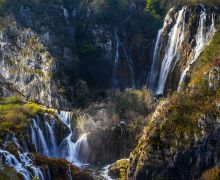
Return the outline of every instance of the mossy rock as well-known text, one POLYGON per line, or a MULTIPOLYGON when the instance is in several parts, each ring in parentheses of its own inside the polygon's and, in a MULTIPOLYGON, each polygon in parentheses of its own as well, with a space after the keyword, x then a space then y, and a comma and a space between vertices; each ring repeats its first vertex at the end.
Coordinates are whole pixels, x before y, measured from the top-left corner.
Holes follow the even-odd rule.
POLYGON ((2 166, 1 161, 0 164, 0 180, 23 180, 23 176, 15 171, 14 169, 8 166, 2 166))
POLYGON ((114 178, 116 178, 120 180, 127 180, 127 172, 129 160, 127 159, 123 159, 119 160, 112 164, 109 168, 109 175, 114 178))
POLYGON ((200 179, 203 180, 219 180, 220 178, 220 168, 219 167, 216 167, 209 169, 205 171, 202 175, 200 179))
POLYGON ((39 154, 35 154, 34 157, 34 161, 36 165, 41 167, 42 168, 49 170, 51 178, 51 179, 58 180, 67 180, 71 177, 68 176, 71 176, 73 180, 92 180, 93 178, 85 172, 81 170, 77 167, 67 161, 63 159, 48 158, 40 155, 39 154))

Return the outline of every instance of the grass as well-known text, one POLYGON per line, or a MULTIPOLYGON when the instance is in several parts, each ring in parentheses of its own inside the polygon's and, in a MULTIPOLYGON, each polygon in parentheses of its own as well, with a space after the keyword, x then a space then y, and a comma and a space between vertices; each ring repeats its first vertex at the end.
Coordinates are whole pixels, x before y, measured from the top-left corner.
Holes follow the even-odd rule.
POLYGON ((0 100, 0 143, 7 134, 11 132, 15 132, 19 134, 26 128, 28 124, 30 119, 34 117, 37 114, 42 114, 46 112, 43 108, 38 105, 34 103, 25 103, 21 101, 18 97, 1 97, 0 100))

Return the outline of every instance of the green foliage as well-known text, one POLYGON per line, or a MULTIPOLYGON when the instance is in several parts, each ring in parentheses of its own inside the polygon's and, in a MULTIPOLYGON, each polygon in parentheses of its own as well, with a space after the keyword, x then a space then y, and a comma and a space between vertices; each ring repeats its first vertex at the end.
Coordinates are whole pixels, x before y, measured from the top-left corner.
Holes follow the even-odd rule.
POLYGON ((92 7, 94 12, 97 19, 101 22, 105 21, 106 22, 120 22, 124 16, 128 13, 127 11, 130 0, 94 0, 92 4, 92 7))
POLYGON ((113 177, 118 179, 119 180, 127 180, 127 173, 128 163, 129 163, 128 159, 122 159, 120 160, 119 160, 112 164, 109 169, 109 175, 113 177))
POLYGON ((158 20, 162 17, 159 16, 163 15, 163 9, 161 7, 160 0, 146 0, 146 7, 145 11, 150 13, 156 20, 158 20))
POLYGON ((152 95, 150 91, 146 89, 141 89, 143 90, 127 90, 120 95, 116 97, 116 111, 119 115, 122 118, 129 119, 133 117, 136 117, 137 114, 144 116, 145 116, 152 110, 153 106, 153 102, 152 95))
POLYGON ((9 133, 10 132, 15 132, 18 134, 25 129, 28 124, 30 118, 35 116, 36 114, 40 114, 45 112, 46 111, 39 106, 39 105, 32 103, 28 104, 23 102, 16 97, 1 97, 0 100, 0 140, 5 137, 5 135, 9 133))

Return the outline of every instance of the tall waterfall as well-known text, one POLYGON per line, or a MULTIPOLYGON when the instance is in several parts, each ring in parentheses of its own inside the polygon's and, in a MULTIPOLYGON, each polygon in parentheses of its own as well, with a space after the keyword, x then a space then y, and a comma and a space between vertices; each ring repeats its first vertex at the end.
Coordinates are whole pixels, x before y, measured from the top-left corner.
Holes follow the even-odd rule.
POLYGON ((202 9, 200 16, 199 24, 196 37, 196 45, 193 51, 193 56, 189 63, 182 73, 181 76, 178 87, 178 91, 180 91, 181 90, 183 85, 185 81, 186 76, 191 67, 196 61, 199 57, 201 53, 205 47, 206 44, 210 41, 216 30, 215 27, 215 15, 213 12, 212 17, 212 23, 210 27, 208 32, 205 31, 205 25, 207 17, 206 10, 203 5, 201 5, 202 9))
POLYGON ((119 38, 117 34, 118 29, 116 29, 115 32, 115 39, 116 43, 115 52, 114 64, 113 75, 113 89, 114 89, 118 88, 119 84, 119 52, 120 42, 119 38))
POLYGON ((115 34, 115 40, 116 44, 115 49, 114 63, 113 76, 113 90, 119 88, 120 88, 121 83, 120 74, 120 64, 119 60, 120 56, 119 51, 120 46, 121 46, 124 53, 127 67, 129 71, 129 73, 131 85, 132 88, 135 88, 136 84, 135 86, 134 69, 134 67, 133 62, 131 58, 127 52, 125 48, 121 43, 117 31, 118 33, 118 29, 116 27, 115 34))
POLYGON ((189 54, 188 58, 191 58, 187 62, 186 68, 182 72, 181 77, 179 81, 178 87, 178 91, 180 90, 185 81, 186 76, 189 71, 191 67, 196 61, 207 44, 211 39, 216 31, 215 26, 215 16, 214 12, 211 16, 212 22, 210 26, 207 26, 207 20, 209 17, 204 6, 200 4, 201 12, 198 19, 199 23, 194 35, 190 28, 194 28, 192 27, 185 26, 186 21, 185 17, 186 15, 187 7, 184 7, 180 10, 173 16, 174 20, 171 17, 171 12, 173 12, 173 8, 169 11, 166 17, 162 28, 158 32, 156 40, 154 49, 153 58, 149 80, 149 88, 156 94, 163 94, 167 79, 170 73, 174 69, 176 65, 182 57, 182 52, 187 44, 193 44, 195 41, 195 47, 189 50, 189 54), (168 41, 166 36, 173 21, 175 22, 169 33, 168 41), (185 34, 190 34, 192 38, 189 38, 187 35, 185 38, 185 34), (167 41, 165 46, 164 47, 165 41, 167 41))
POLYGON ((169 35, 169 38, 166 49, 166 52, 162 61, 158 84, 156 94, 163 94, 164 89, 167 78, 169 73, 173 66, 175 66, 175 65, 179 59, 179 58, 176 57, 177 53, 177 51, 182 42, 183 42, 184 38, 185 19, 186 7, 183 7, 178 13, 176 22, 169 35))
POLYGON ((133 66, 133 62, 131 58, 128 54, 125 48, 123 46, 123 51, 126 57, 128 67, 130 71, 131 80, 132 86, 132 88, 135 88, 136 84, 135 86, 134 70, 133 66))
POLYGON ((162 35, 164 32, 166 28, 170 21, 170 14, 173 10, 173 8, 171 8, 165 18, 164 23, 162 28, 158 31, 156 40, 154 49, 153 58, 153 62, 152 62, 150 74, 149 79, 149 88, 154 91, 155 91, 157 87, 157 83, 159 72, 158 72, 160 53, 161 46, 162 40, 162 35))

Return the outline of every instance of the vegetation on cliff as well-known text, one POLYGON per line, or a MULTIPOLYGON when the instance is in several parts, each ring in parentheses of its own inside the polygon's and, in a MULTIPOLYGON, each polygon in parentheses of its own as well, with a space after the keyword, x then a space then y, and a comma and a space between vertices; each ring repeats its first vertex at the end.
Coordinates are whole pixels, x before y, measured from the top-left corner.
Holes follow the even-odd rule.
POLYGON ((40 115, 45 113, 47 110, 34 103, 26 103, 22 101, 17 97, 0 97, 0 144, 2 143, 7 134, 11 133, 22 134, 22 132, 26 131, 27 129, 28 124, 30 123, 30 119, 36 116, 36 114, 40 115))
POLYGON ((119 160, 112 164, 109 168, 109 175, 113 178, 117 178, 119 180, 127 180, 127 175, 128 161, 129 163, 128 159, 122 159, 120 160, 119 160))
MULTIPOLYGON (((218 120, 220 116, 219 106, 220 90, 219 82, 220 66, 219 56, 220 48, 220 40, 219 25, 217 25, 217 31, 213 39, 198 59, 198 63, 194 67, 194 69, 190 79, 189 85, 184 88, 181 92, 177 93, 174 92, 171 96, 161 101, 155 112, 150 117, 150 121, 144 130, 144 134, 140 140, 138 145, 135 150, 131 154, 130 165, 129 165, 131 177, 141 172, 139 171, 144 171, 144 166, 148 166, 156 171, 156 167, 160 163, 163 168, 169 167, 170 156, 171 157, 179 152, 183 152, 185 150, 189 150, 205 140, 215 130, 216 126, 219 122, 218 120)), ((161 177, 161 176, 158 171, 157 177, 161 177)), ((197 173, 201 175, 201 171, 197 173)))

